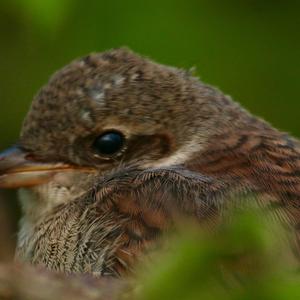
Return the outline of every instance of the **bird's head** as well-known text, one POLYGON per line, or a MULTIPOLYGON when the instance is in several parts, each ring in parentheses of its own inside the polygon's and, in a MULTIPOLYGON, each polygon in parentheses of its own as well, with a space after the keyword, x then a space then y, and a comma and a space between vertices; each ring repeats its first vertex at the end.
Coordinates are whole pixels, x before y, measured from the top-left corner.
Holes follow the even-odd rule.
POLYGON ((96 178, 102 174, 124 165, 132 165, 141 169, 149 167, 167 166, 182 164, 205 148, 211 136, 221 131, 225 123, 233 124, 235 115, 226 112, 232 105, 231 101, 214 89, 205 85, 187 72, 170 67, 160 65, 139 56, 126 49, 118 49, 98 54, 92 54, 74 61, 55 74, 36 96, 25 120, 17 146, 3 153, 0 157, 0 188, 15 188, 24 187, 39 193, 41 198, 47 198, 50 206, 62 202, 79 195, 92 186, 96 178))

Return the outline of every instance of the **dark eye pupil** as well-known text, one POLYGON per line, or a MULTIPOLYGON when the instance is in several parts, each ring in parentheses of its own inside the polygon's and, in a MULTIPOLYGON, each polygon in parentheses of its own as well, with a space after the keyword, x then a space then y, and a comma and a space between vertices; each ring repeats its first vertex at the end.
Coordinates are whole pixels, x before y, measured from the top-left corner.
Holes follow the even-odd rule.
POLYGON ((123 140, 123 136, 119 133, 115 132, 109 132, 100 136, 96 139, 94 143, 94 147, 97 151, 98 153, 106 155, 111 155, 116 153, 121 150, 122 147, 124 142, 123 140))

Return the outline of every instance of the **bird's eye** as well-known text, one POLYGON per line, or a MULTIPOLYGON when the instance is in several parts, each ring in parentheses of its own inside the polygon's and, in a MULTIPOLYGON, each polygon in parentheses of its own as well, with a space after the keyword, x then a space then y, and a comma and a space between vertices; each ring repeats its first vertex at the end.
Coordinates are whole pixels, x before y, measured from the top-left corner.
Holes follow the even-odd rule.
POLYGON ((94 149, 96 150, 98 154, 110 156, 115 154, 119 152, 122 148, 124 144, 124 138, 122 134, 118 132, 107 132, 97 137, 93 145, 94 149))

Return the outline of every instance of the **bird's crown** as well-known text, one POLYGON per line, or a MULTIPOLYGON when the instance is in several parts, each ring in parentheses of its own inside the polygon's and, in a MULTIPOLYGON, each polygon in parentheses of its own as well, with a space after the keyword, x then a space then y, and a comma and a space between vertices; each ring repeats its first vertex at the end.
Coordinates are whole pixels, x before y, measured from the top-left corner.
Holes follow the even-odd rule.
POLYGON ((162 159, 174 154, 178 156, 178 152, 183 147, 189 150, 205 141, 211 131, 215 130, 214 125, 223 118, 217 118, 231 102, 216 90, 203 84, 196 78, 191 76, 189 72, 155 63, 134 53, 127 49, 122 48, 101 53, 95 53, 74 61, 55 74, 50 80, 48 84, 39 91, 25 120, 21 134, 21 145, 42 159, 66 161, 78 164, 89 164, 96 165, 95 156, 91 148, 98 137, 107 133, 119 134, 124 141, 122 150, 117 154, 125 160, 137 156, 141 162, 145 158, 152 160, 162 159))

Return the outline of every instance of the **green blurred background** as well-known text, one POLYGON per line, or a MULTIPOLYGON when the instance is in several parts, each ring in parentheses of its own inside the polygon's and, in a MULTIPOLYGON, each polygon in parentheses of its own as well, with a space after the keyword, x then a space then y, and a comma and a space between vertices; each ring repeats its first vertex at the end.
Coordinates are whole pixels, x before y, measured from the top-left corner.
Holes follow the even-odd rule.
POLYGON ((197 73, 204 81, 216 86, 240 102, 252 112, 263 117, 279 128, 300 137, 299 112, 300 107, 299 90, 300 68, 300 20, 299 16, 300 1, 276 0, 155 0, 105 0, 1 0, 0 5, 0 70, 0 149, 7 147, 17 140, 21 124, 33 96, 41 85, 45 83, 53 72, 75 58, 88 53, 126 45, 132 49, 159 62, 186 68, 196 67, 197 73))

